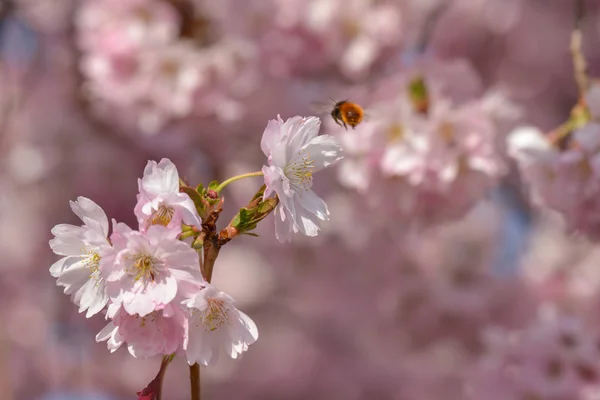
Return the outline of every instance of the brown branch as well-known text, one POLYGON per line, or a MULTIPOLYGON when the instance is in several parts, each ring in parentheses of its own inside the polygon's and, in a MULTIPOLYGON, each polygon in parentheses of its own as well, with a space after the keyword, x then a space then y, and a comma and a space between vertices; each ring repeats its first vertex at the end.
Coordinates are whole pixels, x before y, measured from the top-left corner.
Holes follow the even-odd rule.
POLYGON ((201 395, 200 368, 199 364, 195 363, 195 364, 189 367, 190 373, 190 382, 191 400, 201 400, 201 395))

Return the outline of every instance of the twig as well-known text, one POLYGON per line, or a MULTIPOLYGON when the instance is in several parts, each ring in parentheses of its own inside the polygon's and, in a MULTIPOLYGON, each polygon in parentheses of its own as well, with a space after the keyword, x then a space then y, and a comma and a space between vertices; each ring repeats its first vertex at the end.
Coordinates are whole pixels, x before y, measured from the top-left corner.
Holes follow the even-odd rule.
POLYGON ((423 53, 426 49, 428 45, 437 22, 444 12, 449 6, 450 0, 444 1, 433 10, 429 14, 425 19, 422 28, 414 46, 414 50, 419 53, 423 53))
POLYGON ((585 9, 584 6, 584 0, 576 0, 574 10, 574 28, 571 37, 570 49, 573 61, 575 78, 578 88, 580 101, 584 101, 585 95, 588 89, 588 78, 586 73, 587 65, 582 50, 582 23, 584 16, 585 9))

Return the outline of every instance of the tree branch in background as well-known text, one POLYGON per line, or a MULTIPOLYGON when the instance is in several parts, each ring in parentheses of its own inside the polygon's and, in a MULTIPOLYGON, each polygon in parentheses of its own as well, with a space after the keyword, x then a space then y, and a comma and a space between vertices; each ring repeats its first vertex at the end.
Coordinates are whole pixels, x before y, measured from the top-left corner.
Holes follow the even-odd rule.
POLYGON ((574 28, 571 37, 570 49, 571 51, 573 62, 575 78, 578 88, 580 101, 583 101, 588 88, 588 78, 586 73, 587 65, 582 50, 582 22, 584 18, 585 9, 584 4, 584 0, 576 0, 574 8, 574 28))
POLYGON ((414 48, 414 51, 421 53, 425 52, 430 41, 432 34, 435 29, 436 24, 444 13, 448 8, 451 0, 446 0, 448 1, 443 1, 433 9, 425 19, 422 27, 417 37, 414 48))

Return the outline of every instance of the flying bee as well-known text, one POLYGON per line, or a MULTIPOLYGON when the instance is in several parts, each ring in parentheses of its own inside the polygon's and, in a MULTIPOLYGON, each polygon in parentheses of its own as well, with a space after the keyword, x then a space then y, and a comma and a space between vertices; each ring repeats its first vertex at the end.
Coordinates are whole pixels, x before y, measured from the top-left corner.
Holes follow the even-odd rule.
POLYGON ((333 106, 331 103, 315 103, 315 111, 324 113, 328 111, 332 118, 338 125, 343 127, 347 130, 348 125, 354 129, 356 126, 365 120, 366 114, 363 108, 359 105, 348 100, 337 101, 333 99, 329 99, 333 102, 333 106))

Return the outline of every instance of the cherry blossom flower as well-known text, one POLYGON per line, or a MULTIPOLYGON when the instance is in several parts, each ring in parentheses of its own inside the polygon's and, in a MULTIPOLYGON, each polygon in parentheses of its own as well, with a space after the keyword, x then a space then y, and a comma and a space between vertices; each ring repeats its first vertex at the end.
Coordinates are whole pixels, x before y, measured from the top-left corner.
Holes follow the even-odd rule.
POLYGON ((129 353, 136 358, 143 358, 174 353, 180 349, 183 342, 185 326, 185 315, 179 306, 170 304, 161 310, 155 311, 143 316, 129 314, 123 307, 119 307, 115 304, 111 304, 107 314, 113 319, 96 335, 96 342, 107 341, 107 348, 113 353, 126 342, 129 353))
POLYGON ((78 197, 76 201, 70 203, 72 211, 84 222, 83 226, 76 226, 68 224, 58 224, 51 230, 55 238, 50 241, 50 246, 56 254, 65 256, 53 264, 50 268, 51 275, 57 279, 57 285, 64 286, 64 293, 71 295, 74 303, 79 306, 79 313, 87 310, 86 317, 90 317, 101 311, 107 303, 109 299, 106 292, 106 283, 100 270, 100 263, 103 253, 111 248, 108 239, 108 219, 103 210, 93 201, 84 197, 78 197))
POLYGON ((139 193, 138 200, 134 211, 138 219, 141 232, 146 230, 152 225, 162 225, 171 229, 180 230, 182 222, 189 225, 201 226, 200 218, 193 202, 186 193, 179 193, 179 176, 176 166, 168 159, 164 158, 158 164, 154 161, 148 161, 142 178, 138 180, 139 193))
POLYGON ((264 132, 261 142, 261 149, 268 158, 269 166, 263 166, 263 171, 266 185, 265 198, 276 192, 280 202, 274 211, 276 232, 277 239, 281 242, 289 241, 292 234, 299 232, 307 236, 316 236, 320 229, 318 223, 329 219, 329 211, 325 202, 312 191, 313 174, 333 164, 342 158, 341 147, 336 139, 328 135, 317 136, 321 121, 316 117, 305 118, 298 116, 289 119, 285 122, 278 116, 278 120, 270 120, 264 132))
POLYGON ((234 306, 234 299, 209 284, 205 284, 203 288, 199 290, 195 296, 182 302, 187 307, 188 317, 188 323, 183 347, 184 347, 189 365, 198 363, 206 366, 216 362, 221 352, 227 354, 235 360, 239 355, 248 350, 249 345, 253 344, 258 338, 258 331, 256 325, 249 317, 234 306))
POLYGON ((598 139, 600 132, 600 124, 590 123, 571 134, 571 143, 567 149, 561 149, 552 145, 547 137, 536 128, 522 127, 513 131, 508 139, 509 152, 516 159, 530 189, 533 199, 538 205, 560 213, 570 232, 580 232, 595 240, 600 239, 600 210, 597 199, 600 194, 600 143, 598 139))
MULTIPOLYGON (((364 201, 387 222, 401 220, 403 224, 427 225, 461 218, 506 174, 507 169, 496 139, 501 123, 511 121, 517 113, 498 90, 483 94, 477 76, 469 65, 461 62, 420 63, 419 68, 412 68, 395 77, 383 80, 374 89, 362 88, 365 108, 368 120, 350 132, 342 131, 337 134, 345 151, 345 156, 338 171, 339 180, 343 185, 354 189, 366 197, 364 201), (389 218, 393 213, 399 218, 389 218), (391 198, 398 199, 390 203, 391 198)), ((334 125, 329 121, 331 129, 336 129, 334 125)))
POLYGON ((187 244, 176 239, 178 232, 162 226, 151 226, 145 234, 135 231, 130 231, 123 234, 125 240, 124 247, 116 255, 114 264, 103 266, 103 270, 106 271, 107 291, 114 306, 122 306, 127 313, 143 317, 153 312, 164 308, 175 299, 178 294, 183 296, 195 287, 203 282, 199 269, 198 253, 187 244))
POLYGON ((367 0, 356 0, 350 1, 334 0, 285 1, 275 0, 253 7, 252 13, 265 8, 264 4, 268 3, 271 7, 261 11, 269 14, 268 23, 261 25, 262 36, 260 40, 266 66, 272 73, 279 75, 297 75, 310 77, 336 70, 348 78, 353 79, 363 78, 377 67, 389 54, 399 50, 403 40, 402 6, 398 2, 385 0, 373 4, 367 0), (309 52, 312 57, 304 57, 309 52))

